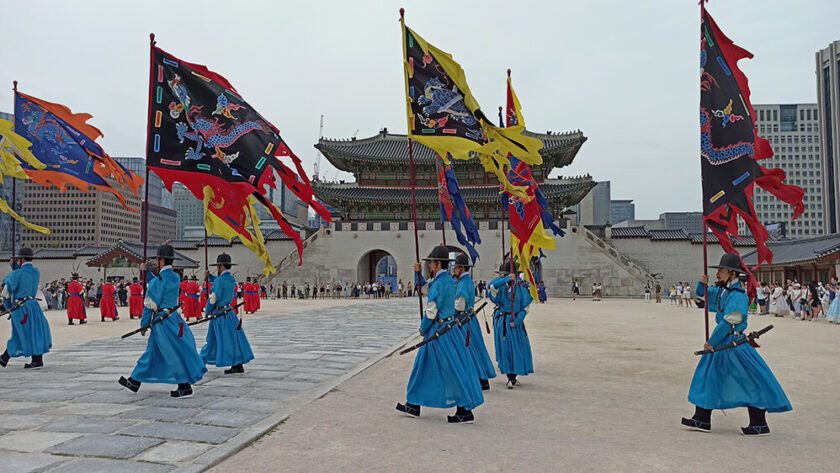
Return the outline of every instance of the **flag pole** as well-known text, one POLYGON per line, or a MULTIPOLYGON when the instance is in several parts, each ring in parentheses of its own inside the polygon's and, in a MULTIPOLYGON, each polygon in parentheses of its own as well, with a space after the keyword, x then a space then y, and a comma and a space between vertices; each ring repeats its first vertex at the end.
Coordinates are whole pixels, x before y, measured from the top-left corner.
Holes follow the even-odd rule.
MULTIPOLYGON (((15 256, 16 244, 16 219, 10 216, 12 225, 12 238, 11 253, 10 262, 12 262, 15 256)), ((11 176, 12 184, 12 210, 17 213, 16 198, 16 178, 13 176, 11 176)), ((16 97, 17 87, 18 81, 14 80, 13 83, 13 99, 16 103, 16 97)))
MULTIPOLYGON (((144 188, 145 186, 144 197, 145 201, 143 218, 145 223, 143 227, 143 263, 147 263, 148 229, 149 225, 148 216, 149 177, 150 173, 148 165, 148 157, 149 153, 148 148, 151 131, 151 121, 152 97, 154 78, 154 49, 156 42, 154 33, 150 33, 150 64, 149 87, 147 121, 147 137, 145 179, 144 188)), ((146 272, 141 270, 141 279, 145 294, 146 288, 146 272)))
MULTIPOLYGON (((710 338, 709 329, 709 308, 708 285, 708 280, 704 286, 704 298, 705 302, 704 306, 705 324, 705 338, 707 342, 710 338)), ((708 277, 708 266, 707 243, 707 236, 708 230, 704 219, 702 226, 703 232, 703 257, 704 275, 708 277)))
MULTIPOLYGON (((410 179, 412 203, 412 215, 414 230, 415 256, 416 263, 420 264, 419 251, 419 241, 417 224, 416 185, 416 179, 411 134, 410 118, 409 117, 408 131, 407 135, 409 159, 410 171, 410 179)), ((419 306, 421 321, 423 317, 422 287, 417 287, 420 280, 421 273, 416 271, 415 288, 418 294, 419 306)), ((404 61, 405 57, 406 46, 405 41, 404 8, 399 9, 403 43, 404 61)), ((406 89, 408 79, 406 77, 406 89)))
MULTIPOLYGON (((209 297, 209 269, 208 246, 208 234, 205 225, 204 234, 204 241, 205 263, 205 275, 204 288, 203 290, 205 298, 209 297)), ((199 308, 199 316, 201 311, 201 308, 199 308)))

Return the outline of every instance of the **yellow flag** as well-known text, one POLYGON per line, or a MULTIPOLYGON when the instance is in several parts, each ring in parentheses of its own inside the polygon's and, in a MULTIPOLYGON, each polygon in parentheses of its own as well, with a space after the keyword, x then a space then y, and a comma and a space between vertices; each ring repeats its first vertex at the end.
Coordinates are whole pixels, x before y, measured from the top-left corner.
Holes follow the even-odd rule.
POLYGON ((235 237, 239 238, 240 242, 256 254, 259 260, 264 262, 263 272, 266 276, 276 271, 275 267, 271 262, 269 253, 259 226, 261 222, 254 207, 256 199, 250 195, 247 199, 247 207, 244 214, 245 220, 239 231, 213 212, 215 206, 213 189, 209 186, 204 186, 204 213, 205 227, 208 233, 217 235, 230 241, 235 237))
MULTIPOLYGON (((36 169, 44 169, 45 165, 36 159, 29 149, 31 143, 13 131, 13 122, 0 119, 0 183, 4 182, 4 175, 14 178, 27 179, 26 171, 21 167, 19 159, 36 169)), ((29 223, 12 209, 10 205, 0 198, 0 212, 7 213, 26 227, 43 234, 50 234, 50 229, 29 223)))
POLYGON ((494 126, 481 110, 478 103, 471 93, 462 68, 450 55, 430 44, 405 25, 401 18, 402 25, 408 131, 409 137, 427 146, 443 157, 448 153, 456 159, 465 160, 477 155, 487 171, 496 175, 505 190, 524 197, 524 190, 509 183, 502 171, 506 157, 511 153, 527 164, 539 164, 543 161, 538 151, 542 148, 542 140, 523 135, 524 126, 505 128, 494 126))

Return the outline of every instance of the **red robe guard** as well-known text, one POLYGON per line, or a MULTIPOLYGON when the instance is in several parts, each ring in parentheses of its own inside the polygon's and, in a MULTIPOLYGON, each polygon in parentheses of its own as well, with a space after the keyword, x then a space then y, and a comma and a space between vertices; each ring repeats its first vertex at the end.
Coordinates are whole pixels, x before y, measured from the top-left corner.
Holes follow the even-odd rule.
POLYGON ((235 308, 238 304, 238 300, 237 295, 241 287, 237 284, 234 288, 234 295, 232 299, 232 307, 234 307, 234 312, 237 314, 239 313, 239 308, 235 308))
POLYGON ((203 311, 205 308, 207 301, 207 287, 206 283, 202 283, 200 287, 199 308, 198 306, 199 311, 203 311))
POLYGON ((71 324, 73 320, 86 320, 86 314, 84 302, 84 287, 75 278, 67 285, 67 315, 71 324))
POLYGON ((195 313, 196 308, 194 299, 190 298, 190 288, 191 284, 189 280, 183 280, 180 284, 179 302, 183 304, 182 307, 183 318, 187 319, 198 316, 195 313))
POLYGON ((109 283, 105 283, 102 287, 102 297, 100 301, 100 312, 102 322, 106 317, 116 321, 118 317, 114 295, 115 293, 115 289, 113 285, 109 283))
POLYGON ((141 284, 135 282, 129 286, 129 307, 130 319, 133 319, 134 317, 141 318, 143 309, 143 290, 141 284))

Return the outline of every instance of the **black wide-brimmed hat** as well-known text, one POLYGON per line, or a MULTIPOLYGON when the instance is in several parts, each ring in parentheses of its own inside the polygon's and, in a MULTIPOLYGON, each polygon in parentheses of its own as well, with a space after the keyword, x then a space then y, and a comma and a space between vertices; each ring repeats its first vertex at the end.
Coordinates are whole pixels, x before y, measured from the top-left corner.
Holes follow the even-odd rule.
POLYGON ((33 250, 29 247, 25 247, 21 248, 16 257, 21 258, 34 258, 34 254, 33 250))
POLYGON ((741 261, 740 257, 736 254, 732 253, 726 253, 721 257, 719 265, 710 266, 710 268, 721 269, 725 269, 741 273, 743 270, 741 266, 741 261))
POLYGON ((443 245, 439 245, 434 248, 430 253, 428 257, 424 258, 423 257, 423 261, 446 261, 450 260, 449 249, 443 245))
MULTIPOLYGON (((512 272, 511 269, 511 264, 509 259, 501 264, 498 271, 496 271, 497 273, 502 274, 509 274, 512 272)), ((514 263, 513 268, 513 272, 514 272, 518 270, 518 264, 514 263)))
POLYGON ((167 244, 163 244, 158 247, 156 257, 160 258, 173 259, 175 258, 175 250, 171 245, 167 244))
POLYGON ((71 279, 75 280, 78 279, 79 279, 79 274, 74 272, 75 273, 71 273, 71 279))
POLYGON ((222 253, 217 256, 216 265, 234 265, 236 264, 232 262, 230 255, 229 255, 225 253, 222 253))
POLYGON ((132 280, 133 283, 137 283, 139 282, 139 278, 137 277, 133 277, 132 280))
POLYGON ((467 268, 473 266, 470 262, 470 258, 464 253, 459 253, 455 258, 454 262, 454 266, 459 267, 463 267, 467 268))

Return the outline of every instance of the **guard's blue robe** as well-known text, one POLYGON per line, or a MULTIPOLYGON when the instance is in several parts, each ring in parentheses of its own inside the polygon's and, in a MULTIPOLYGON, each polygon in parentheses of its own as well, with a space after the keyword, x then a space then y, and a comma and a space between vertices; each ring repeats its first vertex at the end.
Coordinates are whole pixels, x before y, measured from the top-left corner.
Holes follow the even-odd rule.
POLYGON ((233 298, 236 281, 227 269, 213 281, 210 293, 215 295, 216 303, 207 302, 205 312, 210 317, 217 315, 216 308, 228 306, 224 315, 210 321, 206 338, 206 343, 199 354, 206 364, 224 367, 247 363, 255 358, 239 319, 230 307, 233 298))
MULTIPOLYGON (((202 378, 207 370, 203 361, 197 352, 194 337, 191 330, 176 311, 152 327, 145 352, 141 356, 131 376, 135 380, 143 382, 176 384, 185 383, 193 384, 202 378)), ((180 276, 169 266, 162 268, 157 277, 152 278, 148 283, 146 298, 152 300, 160 310, 177 306, 180 289, 180 276)), ((141 326, 149 324, 155 312, 144 306, 141 322, 141 326)))
POLYGON ((517 284, 514 288, 515 292, 513 306, 511 311, 511 293, 510 276, 497 276, 488 285, 491 300, 499 307, 494 313, 494 335, 496 359, 499 371, 504 374, 528 375, 534 372, 531 348, 524 322, 528 307, 532 301, 529 291, 521 284, 517 284), (509 326, 512 321, 514 326, 509 326))
MULTIPOLYGON (((765 362, 751 345, 747 343, 724 351, 702 355, 694 374, 687 399, 693 404, 706 409, 727 409, 750 406, 772 412, 782 412, 792 410, 791 406, 782 388, 765 362)), ((713 347, 719 347, 730 343, 738 338, 747 327, 749 297, 737 281, 725 289, 716 286, 708 288, 709 307, 716 310, 716 326, 707 343, 713 347), (726 315, 730 315, 728 322, 726 315)), ((704 296, 705 286, 701 283, 697 283, 696 293, 699 298, 704 296)))
MULTIPOLYGON (((7 343, 6 349, 10 357, 30 357, 34 355, 42 355, 49 352, 52 345, 51 334, 48 322, 41 309, 37 299, 31 299, 23 303, 21 307, 11 313, 12 336, 7 343)), ((36 297, 40 275, 39 270, 33 266, 30 262, 26 262, 7 276, 3 281, 8 290, 9 297, 3 299, 4 307, 11 307, 16 301, 26 297, 36 297)))
MULTIPOLYGON (((413 368, 407 387, 406 399, 408 403, 435 408, 447 408, 457 406, 470 410, 482 404, 484 399, 477 373, 470 355, 465 348, 464 334, 456 327, 418 349, 413 368)), ((425 339, 431 337, 446 324, 439 321, 454 318, 455 284, 448 272, 441 270, 430 284, 426 304, 433 302, 437 309, 435 314, 428 311, 422 318, 420 329, 425 339)))
MULTIPOLYGON (((460 327, 465 337, 469 334, 468 342, 469 340, 468 350, 472 357, 477 372, 480 379, 488 379, 495 378, 496 374, 495 368, 489 355, 485 344, 478 315, 475 315, 467 325, 460 327)), ((475 284, 471 277, 468 273, 464 273, 458 280, 456 284, 456 301, 460 298, 464 298, 465 313, 469 313, 474 308, 475 302, 475 284)))

